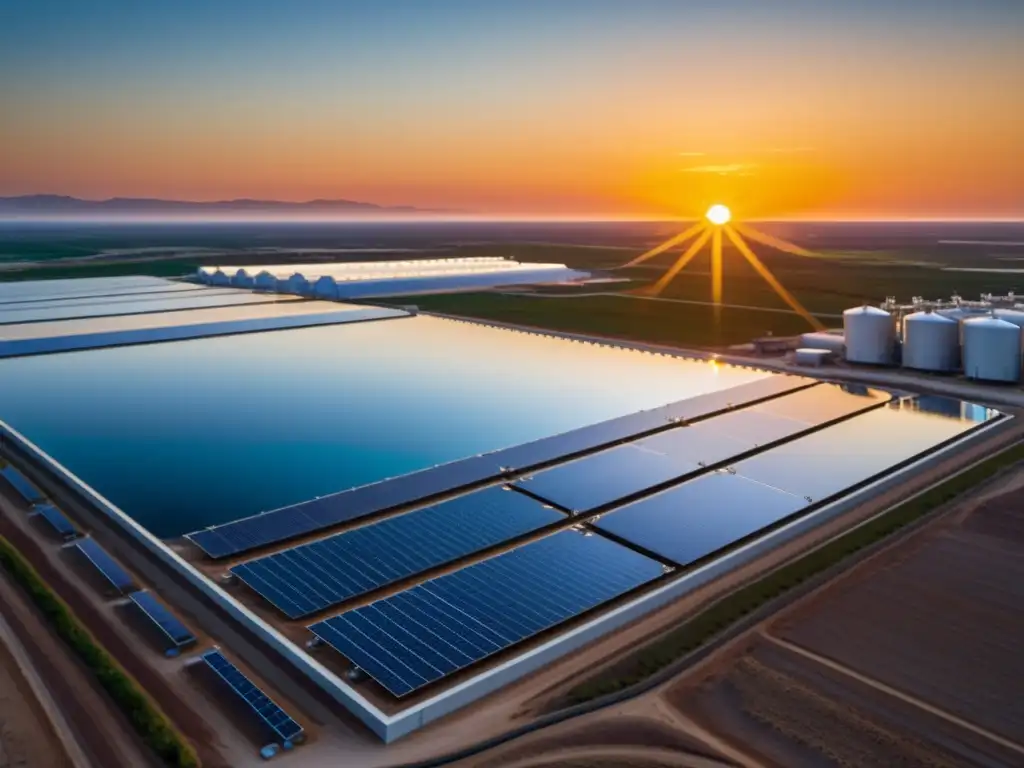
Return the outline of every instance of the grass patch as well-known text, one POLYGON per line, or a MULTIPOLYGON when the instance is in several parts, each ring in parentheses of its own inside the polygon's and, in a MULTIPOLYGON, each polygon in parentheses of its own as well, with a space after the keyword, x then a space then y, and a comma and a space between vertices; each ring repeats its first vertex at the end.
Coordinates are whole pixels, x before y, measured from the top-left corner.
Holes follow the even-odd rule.
POLYGON ((1017 445, 930 490, 895 507, 885 514, 862 525, 716 602, 683 624, 616 664, 604 674, 590 679, 573 688, 566 696, 565 703, 570 705, 583 703, 641 682, 713 639, 716 635, 748 614, 857 552, 885 538, 988 479, 1004 468, 1024 460, 1024 444, 1017 445))
POLYGON ((0 566, 22 587, 58 634, 79 657, 128 718, 141 738, 167 765, 179 768, 197 768, 199 762, 195 752, 151 701, 138 685, 80 623, 70 609, 50 588, 33 568, 7 540, 0 537, 0 566))
POLYGON ((796 334, 810 330, 808 324, 796 315, 724 307, 718 319, 710 306, 647 301, 619 296, 586 296, 575 298, 547 298, 489 293, 467 293, 393 298, 391 302, 415 304, 424 310, 573 333, 607 336, 628 340, 678 346, 711 347, 745 342, 770 332, 778 336, 796 334))

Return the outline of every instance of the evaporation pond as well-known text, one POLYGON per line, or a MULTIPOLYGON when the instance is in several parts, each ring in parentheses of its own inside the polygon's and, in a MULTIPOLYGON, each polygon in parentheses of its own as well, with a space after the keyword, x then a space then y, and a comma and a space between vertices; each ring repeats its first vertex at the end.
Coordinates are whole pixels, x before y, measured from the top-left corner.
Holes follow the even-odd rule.
POLYGON ((605 420, 762 379, 774 374, 423 316, 360 323, 113 348, 0 360, 0 417, 79 478, 158 535, 166 537, 436 465, 546 437, 605 420))

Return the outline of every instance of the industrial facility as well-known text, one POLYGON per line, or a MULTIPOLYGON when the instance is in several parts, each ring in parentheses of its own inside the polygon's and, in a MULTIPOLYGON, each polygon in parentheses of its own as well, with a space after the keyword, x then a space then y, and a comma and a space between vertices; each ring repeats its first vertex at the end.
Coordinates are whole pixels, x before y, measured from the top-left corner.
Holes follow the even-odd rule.
POLYGON ((1022 348, 1024 344, 1024 305, 1012 292, 1004 296, 983 295, 978 301, 968 301, 956 296, 944 301, 928 301, 917 296, 908 304, 900 304, 890 297, 879 306, 865 305, 844 310, 842 330, 807 333, 801 336, 795 360, 800 365, 820 365, 823 357, 844 361, 848 364, 893 367, 934 374, 961 375, 968 379, 994 383, 1019 383, 1022 378, 1022 348), (809 350, 818 350, 827 354, 816 357, 809 350))
POLYGON ((841 383, 827 377, 831 357, 862 366, 896 366, 1004 383, 1020 378, 1022 310, 996 301, 867 306, 847 310, 842 331, 805 334, 795 360, 809 370, 784 372, 747 360, 453 319, 420 310, 344 300, 350 289, 358 296, 583 279, 564 266, 479 259, 206 269, 190 282, 145 278, 27 283, 0 293, 0 447, 5 466, 0 488, 20 500, 26 529, 82 556, 99 575, 99 600, 129 600, 160 628, 157 671, 185 692, 209 683, 240 700, 267 756, 294 749, 313 753, 327 740, 364 753, 468 717, 527 677, 552 668, 661 610, 973 447, 1000 438, 1015 418, 984 400, 939 396, 903 386, 841 383))

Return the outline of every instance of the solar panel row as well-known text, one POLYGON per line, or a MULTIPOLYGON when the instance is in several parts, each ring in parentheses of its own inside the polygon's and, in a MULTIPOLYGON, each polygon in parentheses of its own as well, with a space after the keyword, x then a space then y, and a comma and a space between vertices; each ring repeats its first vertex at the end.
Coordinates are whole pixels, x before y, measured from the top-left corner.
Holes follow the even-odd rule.
POLYGON ((499 478, 509 468, 523 469, 616 442, 662 427, 674 420, 696 418, 734 405, 771 397, 809 385, 811 380, 800 377, 772 376, 720 392, 716 392, 647 411, 643 411, 540 440, 357 488, 187 534, 187 538, 212 558, 222 558, 290 539, 466 486, 499 478))
POLYGON ((0 474, 25 502, 30 505, 42 502, 45 498, 41 492, 26 478, 16 469, 12 465, 8 465, 0 469, 0 474))
POLYGON ((808 508, 828 500, 922 455, 977 426, 977 422, 943 419, 926 422, 909 418, 903 422, 895 408, 885 406, 865 411, 850 418, 736 462, 729 472, 713 472, 604 514, 592 524, 597 528, 685 567, 808 508), (899 435, 899 439, 885 440, 886 431, 899 435))
POLYGON ((229 689, 235 695, 256 715, 262 727, 270 732, 283 742, 297 742, 303 734, 303 728, 246 676, 218 650, 212 650, 203 654, 201 658, 229 689))
POLYGON ((128 597, 132 602, 163 634, 169 644, 167 649, 177 649, 196 641, 196 638, 188 628, 176 617, 153 595, 147 591, 141 590, 131 593, 128 597))
POLYGON ((672 429, 546 470, 517 482, 515 486, 564 508, 579 512, 590 511, 675 481, 731 458, 812 430, 823 425, 884 404, 892 396, 873 390, 863 396, 853 395, 836 386, 824 384, 781 396, 760 404, 714 417, 691 425, 672 429))
POLYGON ((564 516, 525 496, 500 488, 490 488, 235 566, 229 570, 290 618, 297 619, 421 572, 564 520, 564 516))
POLYGON ((78 535, 77 531, 60 510, 51 504, 45 504, 35 507, 42 518, 47 521, 55 532, 63 539, 67 541, 74 538, 78 535))
POLYGON ((110 584, 115 590, 122 594, 134 589, 134 582, 131 576, 98 544, 92 538, 86 538, 76 543, 76 547, 94 567, 110 584))
POLYGON ((101 304, 53 306, 23 305, 13 308, 0 308, 0 325, 12 325, 74 319, 180 311, 192 309, 211 308, 254 304, 275 303, 280 297, 259 296, 239 291, 232 295, 207 295, 195 292, 175 293, 170 294, 171 298, 154 299, 149 297, 134 301, 123 301, 101 304))
POLYGON ((663 575, 663 567, 657 562, 602 537, 563 531, 386 598, 312 625, 310 630, 399 698, 625 594, 663 575))

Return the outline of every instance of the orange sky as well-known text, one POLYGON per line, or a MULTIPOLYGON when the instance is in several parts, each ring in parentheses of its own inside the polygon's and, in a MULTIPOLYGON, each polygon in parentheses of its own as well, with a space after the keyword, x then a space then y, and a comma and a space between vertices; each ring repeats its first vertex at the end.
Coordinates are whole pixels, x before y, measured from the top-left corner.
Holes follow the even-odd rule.
POLYGON ((135 196, 206 200, 246 197, 291 200, 337 198, 502 215, 690 215, 721 199, 745 217, 1024 217, 1024 55, 1019 51, 1024 15, 1007 3, 980 2, 975 16, 963 18, 948 9, 933 20, 884 15, 884 6, 843 17, 811 12, 751 17, 750 22, 705 13, 692 21, 672 3, 640 3, 631 17, 597 0, 591 22, 526 2, 520 17, 485 18, 455 1, 449 26, 391 19, 331 17, 351 42, 315 34, 327 21, 285 19, 222 38, 167 38, 150 19, 148 40, 137 30, 118 30, 123 14, 93 28, 69 25, 63 37, 27 12, 0 34, 0 73, 5 109, 0 121, 0 196, 48 192, 93 198, 135 196), (280 37, 275 47, 256 33, 280 37), (16 55, 22 77, 11 76, 16 55))

